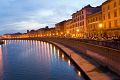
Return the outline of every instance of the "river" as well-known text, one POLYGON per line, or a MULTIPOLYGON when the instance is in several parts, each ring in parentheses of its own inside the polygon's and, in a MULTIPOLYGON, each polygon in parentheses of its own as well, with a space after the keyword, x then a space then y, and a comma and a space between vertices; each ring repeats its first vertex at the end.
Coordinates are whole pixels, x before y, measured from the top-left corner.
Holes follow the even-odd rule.
POLYGON ((0 80, 84 80, 84 79, 81 74, 81 72, 77 69, 66 55, 57 47, 49 43, 41 41, 29 40, 5 40, 5 44, 1 45, 0 48, 0 80))

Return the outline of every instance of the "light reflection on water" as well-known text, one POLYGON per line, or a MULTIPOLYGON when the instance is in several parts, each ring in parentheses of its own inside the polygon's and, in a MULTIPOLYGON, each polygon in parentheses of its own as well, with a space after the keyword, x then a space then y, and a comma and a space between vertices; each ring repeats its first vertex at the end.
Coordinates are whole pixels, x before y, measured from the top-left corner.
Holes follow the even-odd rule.
POLYGON ((0 44, 0 79, 2 79, 3 73, 3 67, 2 54, 2 49, 0 44))
POLYGON ((53 45, 46 42, 39 41, 27 40, 7 40, 4 45, 0 46, 0 80, 83 80, 82 76, 81 75, 80 71, 75 68, 70 60, 62 51, 53 45))

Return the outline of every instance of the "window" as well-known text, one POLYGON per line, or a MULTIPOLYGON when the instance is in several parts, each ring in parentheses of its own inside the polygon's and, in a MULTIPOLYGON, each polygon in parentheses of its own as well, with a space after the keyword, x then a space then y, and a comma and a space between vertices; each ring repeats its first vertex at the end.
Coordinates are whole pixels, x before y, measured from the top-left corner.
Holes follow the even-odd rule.
POLYGON ((84 22, 83 20, 83 24, 84 26, 84 22))
POLYGON ((120 4, 120 0, 119 1, 119 6, 120 4))
POLYGON ((82 19, 84 19, 84 15, 83 14, 82 19))
POLYGON ((83 15, 83 10, 82 13, 83 15))
POLYGON ((105 20, 105 13, 103 16, 103 20, 105 20))
POLYGON ((114 17, 117 17, 117 10, 115 10, 114 13, 114 17))
POLYGON ((110 11, 108 14, 108 19, 112 18, 110 16, 110 11))
POLYGON ((81 27, 81 22, 79 24, 81 27))
POLYGON ((114 26, 117 27, 118 25, 118 23, 116 19, 114 22, 114 26))
POLYGON ((106 28, 106 23, 104 23, 104 28, 106 28))
POLYGON ((96 16, 96 21, 98 21, 98 18, 96 16))
POLYGON ((114 3, 114 9, 117 5, 116 0, 114 3))
POLYGON ((109 28, 111 28, 111 21, 109 21, 109 28))

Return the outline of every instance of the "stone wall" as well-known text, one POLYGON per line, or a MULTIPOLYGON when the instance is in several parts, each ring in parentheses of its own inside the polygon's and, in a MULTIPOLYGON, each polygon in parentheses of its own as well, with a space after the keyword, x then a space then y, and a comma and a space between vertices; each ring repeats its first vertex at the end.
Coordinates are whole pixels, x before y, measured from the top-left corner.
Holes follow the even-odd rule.
POLYGON ((73 49, 77 51, 77 50, 86 55, 91 57, 92 58, 96 61, 103 65, 103 66, 107 67, 113 71, 120 75, 120 51, 118 50, 116 50, 109 48, 104 47, 91 44, 90 44, 83 42, 80 41, 76 39, 72 39, 60 38, 37 38, 38 40, 47 41, 52 41, 58 43, 59 43, 65 46, 73 49))

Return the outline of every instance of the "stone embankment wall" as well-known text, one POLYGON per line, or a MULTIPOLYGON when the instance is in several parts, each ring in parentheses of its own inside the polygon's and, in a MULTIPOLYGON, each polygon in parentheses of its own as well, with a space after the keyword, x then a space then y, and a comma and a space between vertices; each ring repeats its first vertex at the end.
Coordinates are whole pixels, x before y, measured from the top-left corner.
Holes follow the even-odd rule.
POLYGON ((58 43, 59 43, 65 46, 76 50, 81 51, 81 53, 85 54, 85 55, 89 56, 104 66, 107 67, 113 71, 120 75, 120 51, 118 50, 113 49, 99 46, 86 43, 80 41, 76 39, 72 39, 60 38, 39 38, 39 40, 46 41, 52 41, 58 43))

